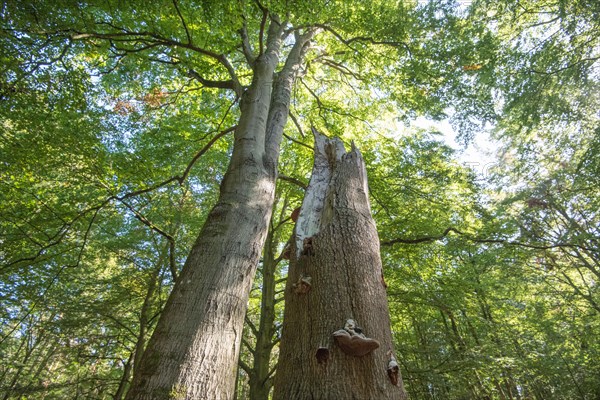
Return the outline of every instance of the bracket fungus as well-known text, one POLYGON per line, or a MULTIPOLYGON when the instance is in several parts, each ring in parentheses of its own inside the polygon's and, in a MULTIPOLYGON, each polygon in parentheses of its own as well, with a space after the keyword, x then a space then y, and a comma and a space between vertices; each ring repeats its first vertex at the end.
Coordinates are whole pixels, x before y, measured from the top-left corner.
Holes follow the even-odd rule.
POLYGON ((399 381, 399 366, 395 357, 394 356, 392 351, 390 350, 388 353, 389 357, 390 355, 390 360, 388 364, 387 371, 387 373, 391 383, 395 386, 397 386, 399 381))
POLYGON ((300 212, 300 207, 298 207, 293 210, 290 216, 291 220, 295 223, 297 222, 300 212))
POLYGON ((379 342, 374 339, 368 338, 362 333, 362 329, 358 327, 353 319, 347 319, 344 329, 339 330, 334 332, 333 335, 336 342, 343 352, 349 355, 360 357, 367 355, 380 346, 379 342))
POLYGON ((297 282, 292 285, 293 289, 296 294, 305 294, 309 292, 311 288, 311 285, 312 279, 310 276, 306 275, 302 275, 298 280, 297 282))

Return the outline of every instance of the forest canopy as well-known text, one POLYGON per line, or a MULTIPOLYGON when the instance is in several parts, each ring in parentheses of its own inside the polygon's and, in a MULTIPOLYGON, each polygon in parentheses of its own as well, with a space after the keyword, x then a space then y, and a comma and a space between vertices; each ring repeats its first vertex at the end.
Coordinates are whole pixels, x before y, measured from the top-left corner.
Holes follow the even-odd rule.
MULTIPOLYGON (((217 252, 218 234, 256 222, 255 239, 239 250, 242 289, 232 315, 240 314, 245 328, 236 334, 234 399, 269 399, 276 375, 294 212, 302 203, 313 168, 313 127, 363 154, 369 179, 368 195, 379 238, 395 353, 407 393, 414 399, 591 399, 600 398, 600 122, 600 3, 594 0, 496 1, 260 1, 256 0, 54 1, 2 1, 0 5, 0 298, 0 395, 3 399, 124 398, 136 374, 176 282, 192 268, 190 260, 203 235, 217 238, 198 259, 214 253, 216 272, 227 262, 217 252), (494 147, 494 169, 470 169, 460 150, 485 137, 494 147), (451 124, 462 145, 452 145, 440 127, 451 124), (218 224, 224 214, 231 215, 228 226, 218 224)), ((198 269, 199 281, 220 282, 227 280, 208 269, 198 269)))

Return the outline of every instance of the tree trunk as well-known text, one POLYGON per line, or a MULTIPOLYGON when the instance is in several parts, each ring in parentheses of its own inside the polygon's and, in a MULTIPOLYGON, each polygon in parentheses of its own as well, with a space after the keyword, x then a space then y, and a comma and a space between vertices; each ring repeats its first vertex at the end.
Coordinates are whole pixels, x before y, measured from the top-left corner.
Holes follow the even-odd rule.
POLYGON ((377 231, 371 215, 364 162, 359 151, 355 149, 346 154, 340 139, 329 140, 314 130, 315 138, 315 158, 312 178, 306 193, 295 230, 295 238, 285 295, 285 309, 279 361, 275 382, 274 399, 402 399, 406 397, 393 349, 386 293, 382 277, 382 269, 377 231))
POLYGON ((270 390, 272 386, 272 373, 270 365, 271 355, 274 344, 273 338, 275 331, 275 297, 276 281, 275 276, 277 265, 277 261, 274 255, 274 232, 270 228, 263 254, 262 284, 261 307, 259 324, 256 331, 256 345, 254 349, 252 369, 249 372, 249 400, 268 400, 270 390))
POLYGON ((191 251, 134 375, 132 387, 127 396, 127 400, 158 399, 232 399, 234 391, 236 368, 245 312, 252 281, 265 239, 273 202, 280 140, 288 112, 290 91, 299 65, 312 35, 298 37, 281 72, 274 78, 284 28, 274 19, 269 26, 266 51, 258 57, 253 66, 254 74, 252 84, 244 93, 240 104, 241 116, 234 137, 235 141, 230 163, 220 188, 219 200, 210 213, 191 251))

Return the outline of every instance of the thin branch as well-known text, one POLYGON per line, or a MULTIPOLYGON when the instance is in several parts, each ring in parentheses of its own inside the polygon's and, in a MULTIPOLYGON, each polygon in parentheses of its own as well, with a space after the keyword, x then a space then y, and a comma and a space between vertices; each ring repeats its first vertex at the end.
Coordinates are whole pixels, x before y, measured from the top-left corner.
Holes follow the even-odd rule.
POLYGON ((185 31, 188 42, 188 44, 191 44, 192 42, 191 36, 186 23, 181 13, 177 3, 177 0, 173 0, 173 4, 181 21, 185 31))
POLYGON ((182 176, 177 178, 181 185, 186 179, 195 163, 202 155, 208 151, 217 140, 229 133, 234 131, 237 127, 237 125, 226 129, 217 134, 194 156, 186 168, 182 176))
POLYGON ((248 317, 247 315, 245 318, 246 325, 247 324, 254 335, 257 338, 259 333, 257 328, 256 327, 248 317))
POLYGON ((295 139, 284 133, 283 136, 284 137, 289 140, 295 143, 305 147, 311 150, 312 151, 314 151, 314 148, 311 146, 295 139))
POLYGON ((259 55, 262 55, 264 52, 264 33, 268 15, 268 9, 263 6, 260 2, 259 0, 255 0, 259 8, 262 12, 263 13, 260 26, 259 39, 259 55))
POLYGON ((173 236, 164 230, 158 227, 153 223, 146 217, 138 211, 131 205, 123 200, 120 202, 125 205, 134 215, 134 217, 152 230, 156 232, 165 238, 169 243, 169 265, 170 271, 172 275, 173 281, 177 281, 177 270, 175 260, 175 240, 173 236))
POLYGON ((317 103, 317 106, 319 110, 319 114, 326 124, 329 125, 324 115, 322 115, 322 111, 333 113, 345 117, 349 117, 359 121, 367 125, 370 129, 375 130, 369 121, 363 118, 358 117, 352 114, 347 112, 343 112, 330 107, 325 106, 325 105, 318 95, 318 94, 313 91, 302 78, 299 80, 302 84, 308 91, 313 97, 317 103))
MULTIPOLYGON (((185 43, 147 31, 132 31, 114 26, 110 23, 106 23, 110 26, 121 31, 112 33, 86 32, 71 31, 73 34, 69 37, 73 40, 95 39, 104 39, 112 42, 131 43, 135 44, 144 43, 148 46, 155 46, 178 47, 187 49, 211 58, 217 61, 226 68, 233 82, 234 89, 238 96, 242 94, 243 88, 232 65, 224 54, 219 54, 215 52, 196 46, 190 42, 185 43)), ((137 52, 137 49, 122 49, 118 49, 127 52, 137 52)))
POLYGON ((355 72, 351 70, 347 67, 346 66, 331 59, 325 58, 321 59, 317 61, 321 63, 335 69, 344 75, 349 75, 353 77, 358 80, 362 80, 362 77, 361 77, 355 72))
POLYGON ((301 126, 295 115, 293 114, 291 110, 289 111, 289 115, 297 129, 303 138, 305 138, 305 135, 301 126))
POLYGON ((116 199, 120 201, 132 197, 138 196, 142 194, 150 192, 176 181, 181 185, 186 179, 195 163, 203 154, 207 152, 210 148, 218 139, 235 130, 237 126, 233 126, 221 132, 211 139, 192 159, 186 168, 183 174, 172 177, 164 181, 143 189, 127 193, 120 196, 113 196, 108 200, 116 199))
POLYGON ((590 61, 594 63, 599 60, 600 60, 600 56, 596 57, 584 58, 569 64, 551 71, 543 71, 534 69, 530 69, 529 72, 531 72, 547 76, 554 75, 576 66, 583 63, 590 61))
POLYGON ((279 174, 278 177, 280 180, 295 184, 305 190, 307 190, 306 189, 308 185, 305 183, 296 178, 290 177, 285 175, 279 174))
POLYGON ((276 281, 275 282, 276 285, 279 284, 283 283, 287 281, 287 277, 283 277, 285 278, 282 278, 276 281))
POLYGON ((247 348, 250 353, 254 355, 255 353, 255 348, 244 338, 242 338, 242 344, 244 344, 247 348))
MULTIPOLYGON (((64 223, 56 232, 53 236, 49 238, 50 242, 45 245, 38 250, 37 254, 12 261, 2 266, 0 270, 1 271, 19 263, 29 261, 35 261, 49 249, 62 243, 63 238, 67 235, 75 223, 89 213, 94 211, 94 214, 91 221, 93 222, 99 211, 113 199, 109 198, 101 203, 100 205, 84 210, 76 216, 69 222, 64 223)), ((91 229, 91 225, 89 225, 85 235, 84 246, 87 241, 87 236, 89 233, 89 229, 91 229)))
POLYGON ((252 368, 249 366, 240 358, 238 361, 238 365, 249 375, 251 375, 253 372, 252 368))
MULTIPOLYGON (((18 259, 10 262, 2 266, 0 271, 22 262, 30 261, 32 262, 36 260, 47 250, 52 247, 59 245, 70 230, 75 222, 91 212, 94 212, 90 223, 84 237, 84 247, 87 242, 91 226, 100 210, 113 200, 117 200, 122 202, 126 199, 148 193, 177 181, 181 185, 187 178, 196 161, 205 153, 209 150, 212 145, 219 139, 225 135, 235 130, 236 125, 220 132, 211 139, 191 160, 182 175, 175 176, 149 187, 118 196, 114 195, 109 197, 99 205, 83 211, 70 221, 61 226, 54 236, 50 238, 51 242, 40 248, 35 255, 18 259)), ((172 273, 176 272, 174 252, 170 256, 170 265, 172 273)), ((74 265, 77 265, 81 259, 83 249, 78 256, 78 262, 74 265)), ((176 278, 176 273, 172 277, 176 278)), ((170 248, 174 250, 174 246, 170 248)))
POLYGON ((413 244, 428 243, 443 239, 451 232, 453 232, 466 238, 464 239, 477 243, 488 243, 509 245, 542 250, 546 250, 556 248, 583 248, 583 247, 575 244, 567 243, 562 243, 538 245, 515 241, 512 241, 504 239, 488 239, 472 237, 454 228, 449 227, 440 235, 419 237, 421 238, 410 239, 398 238, 386 241, 381 241, 380 246, 390 246, 398 243, 407 244, 413 244))
POLYGON ((344 39, 342 35, 337 32, 336 30, 329 26, 324 24, 315 24, 310 26, 322 29, 330 33, 340 41, 347 46, 351 48, 351 44, 355 42, 367 42, 374 45, 383 45, 395 47, 395 48, 400 47, 404 48, 410 55, 411 53, 410 49, 407 44, 402 42, 394 41, 377 40, 371 37, 363 36, 359 36, 348 39, 344 39))
MULTIPOLYGON (((281 296, 281 297, 274 300, 274 304, 279 304, 280 302, 285 300, 285 295, 281 296)), ((280 294, 285 292, 285 289, 284 289, 280 291, 276 291, 275 294, 280 294)))
POLYGON ((239 31, 242 41, 242 51, 250 67, 253 67, 254 63, 256 59, 253 54, 254 52, 250 43, 247 28, 247 23, 245 15, 242 15, 243 20, 243 24, 239 31))
POLYGON ((277 364, 276 364, 267 375, 268 376, 264 379, 267 380, 271 379, 272 375, 276 372, 277 368, 277 364))
POLYGON ((188 76, 196 80, 201 83, 205 87, 235 90, 235 85, 233 80, 219 81, 206 79, 201 76, 198 72, 193 69, 188 69, 188 76))
POLYGON ((63 265, 53 277, 43 291, 39 298, 35 301, 22 318, 18 320, 14 327, 0 340, 0 345, 12 335, 18 328, 31 314, 37 306, 41 300, 45 297, 47 293, 52 287, 62 273, 66 269, 67 265, 63 265))

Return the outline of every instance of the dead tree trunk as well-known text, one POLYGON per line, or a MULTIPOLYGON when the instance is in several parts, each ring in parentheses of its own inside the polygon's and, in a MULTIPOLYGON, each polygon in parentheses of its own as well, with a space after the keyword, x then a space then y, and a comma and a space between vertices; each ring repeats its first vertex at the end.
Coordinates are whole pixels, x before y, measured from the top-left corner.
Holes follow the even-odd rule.
POLYGON ((315 138, 315 156, 313 174, 296 224, 294 245, 285 296, 285 312, 278 367, 275 382, 274 399, 402 399, 406 397, 393 349, 387 300, 382 274, 378 235, 371 215, 364 162, 359 151, 354 148, 347 154, 340 139, 328 139, 314 130, 315 138))

